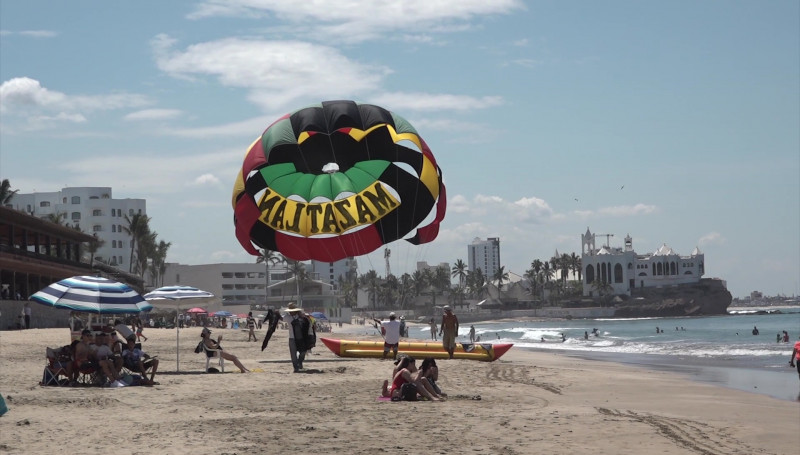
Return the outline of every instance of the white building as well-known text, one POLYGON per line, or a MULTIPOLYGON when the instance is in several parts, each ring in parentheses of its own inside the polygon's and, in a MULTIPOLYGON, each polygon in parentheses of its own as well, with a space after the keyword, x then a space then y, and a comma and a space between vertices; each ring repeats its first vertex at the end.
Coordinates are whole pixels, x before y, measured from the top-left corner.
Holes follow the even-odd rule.
POLYGON ((611 288, 610 293, 631 295, 631 291, 636 288, 663 287, 681 284, 697 283, 704 274, 704 256, 696 247, 690 256, 681 256, 665 244, 652 253, 639 255, 633 250, 631 237, 626 235, 624 249, 601 244, 600 248, 596 248, 596 235, 587 228, 586 233, 581 235, 582 246, 583 296, 596 296, 598 292, 597 283, 607 283, 611 288))
POLYGON ((357 262, 355 258, 351 257, 333 262, 323 262, 315 260, 311 260, 311 273, 313 278, 331 285, 334 289, 339 290, 339 277, 345 280, 357 278, 357 262))
POLYGON ((39 192, 15 195, 7 206, 44 219, 49 215, 64 214, 64 224, 78 228, 87 234, 95 234, 102 240, 102 244, 94 255, 95 259, 124 270, 129 270, 131 257, 131 237, 123 231, 127 224, 125 217, 137 214, 146 215, 146 199, 113 199, 111 187, 68 187, 56 192, 39 192))
POLYGON ((178 285, 193 286, 213 293, 218 299, 218 305, 203 309, 210 310, 224 309, 236 313, 245 313, 252 308, 283 308, 290 302, 299 300, 302 293, 302 306, 308 311, 324 311, 337 305, 332 286, 327 283, 311 279, 306 280, 302 289, 298 289, 297 283, 284 263, 269 267, 269 292, 267 293, 266 265, 259 263, 225 263, 190 265, 167 263, 163 285, 178 285))
POLYGON ((490 279, 501 266, 500 259, 500 242, 499 238, 488 238, 484 241, 476 237, 468 247, 468 266, 470 271, 475 272, 479 267, 482 271, 484 276, 490 279))

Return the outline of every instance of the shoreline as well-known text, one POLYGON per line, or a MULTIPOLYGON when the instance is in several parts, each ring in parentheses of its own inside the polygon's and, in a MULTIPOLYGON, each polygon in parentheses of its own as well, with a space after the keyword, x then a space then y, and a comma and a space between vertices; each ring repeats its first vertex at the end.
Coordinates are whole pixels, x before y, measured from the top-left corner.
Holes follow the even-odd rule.
MULTIPOLYGON (((779 455, 794 453, 800 443, 797 425, 798 403, 689 380, 677 372, 643 368, 601 360, 585 360, 560 353, 513 349, 495 362, 439 360, 440 385, 450 398, 443 403, 377 401, 381 384, 390 374, 393 362, 374 359, 341 359, 319 344, 305 362, 308 374, 293 374, 288 358, 287 332, 279 329, 265 351, 260 350, 261 343, 247 342, 246 330, 213 330, 224 335, 224 348, 254 372, 242 374, 228 361, 223 374, 203 374, 204 356, 192 352, 200 333, 199 327, 180 330, 180 374, 175 371, 176 330, 146 329, 144 349, 161 360, 156 387, 40 387, 45 347, 56 347, 68 343, 67 329, 38 329, 0 333, 0 392, 6 399, 10 411, 0 418, 0 451, 11 454, 51 453, 53 438, 71 442, 73 450, 89 454, 123 451, 133 454, 206 454, 321 453, 362 455, 407 453, 421 441, 431 453, 448 453, 466 446, 476 453, 501 453, 512 455, 535 453, 577 453, 588 450, 619 455, 639 455, 643 453, 737 455, 744 453, 779 455), (86 431, 86 424, 96 416, 120 422, 117 432, 86 431)), ((364 328, 357 326, 322 336, 379 340, 375 335, 358 335, 364 328)))

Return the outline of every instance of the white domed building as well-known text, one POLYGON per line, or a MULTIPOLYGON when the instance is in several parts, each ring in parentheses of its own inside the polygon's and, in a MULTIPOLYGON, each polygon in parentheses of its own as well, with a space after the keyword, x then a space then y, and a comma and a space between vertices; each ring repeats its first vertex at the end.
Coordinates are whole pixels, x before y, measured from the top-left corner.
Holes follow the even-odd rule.
POLYGON ((664 244, 653 253, 640 255, 633 250, 632 239, 629 234, 625 238, 624 248, 611 247, 607 244, 596 248, 596 239, 598 235, 610 238, 611 234, 595 234, 588 229, 582 236, 583 295, 591 297, 599 296, 599 289, 606 289, 606 293, 617 295, 631 295, 632 290, 639 288, 655 288, 698 283, 704 274, 704 255, 696 247, 689 256, 681 256, 671 248, 664 244))

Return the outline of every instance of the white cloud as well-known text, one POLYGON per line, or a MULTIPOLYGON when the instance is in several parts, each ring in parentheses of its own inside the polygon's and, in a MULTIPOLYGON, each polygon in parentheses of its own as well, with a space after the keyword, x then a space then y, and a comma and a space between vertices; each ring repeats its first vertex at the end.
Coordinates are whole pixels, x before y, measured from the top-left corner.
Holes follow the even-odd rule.
POLYGON ((146 121, 151 120, 163 120, 175 118, 181 116, 183 112, 177 109, 146 109, 134 112, 133 112, 125 116, 123 120, 132 121, 137 121, 142 120, 146 121))
POLYGON ((52 38, 58 36, 57 32, 49 30, 27 30, 18 32, 20 35, 29 37, 38 38, 52 38))
POLYGON ((589 218, 602 216, 619 217, 623 217, 641 215, 646 215, 656 213, 658 210, 658 206, 640 203, 633 205, 628 205, 604 207, 594 210, 575 210, 572 213, 579 218, 589 218))
POLYGON ((206 0, 198 5, 195 11, 187 15, 191 19, 200 19, 209 17, 228 16, 256 18, 275 17, 279 22, 293 24, 295 33, 326 41, 334 38, 338 41, 359 42, 386 35, 398 36, 398 32, 445 33, 464 30, 472 27, 471 23, 489 16, 510 14, 526 7, 521 0, 438 0, 434 1, 424 0, 353 0, 289 2, 282 0, 206 0))
POLYGON ((508 201, 499 196, 485 195, 478 194, 470 201, 462 195, 451 196, 448 206, 448 211, 467 215, 472 218, 488 218, 494 220, 502 219, 528 223, 539 223, 550 219, 553 215, 553 210, 546 201, 535 197, 525 197, 515 201, 508 201))
POLYGON ((304 99, 349 98, 358 93, 374 91, 379 88, 380 82, 391 70, 382 66, 361 64, 348 58, 335 48, 298 41, 274 41, 231 38, 191 45, 182 51, 174 50, 175 41, 167 35, 159 35, 152 42, 158 67, 173 77, 190 79, 201 76, 215 77, 224 86, 249 89, 248 100, 269 110, 289 107, 304 99))
POLYGON ((216 185, 220 184, 220 180, 214 175, 210 173, 207 173, 199 176, 193 181, 194 185, 216 185))
POLYGON ((17 77, 3 82, 0 86, 0 108, 6 114, 17 110, 36 109, 55 111, 83 111, 110 110, 131 107, 138 107, 150 104, 151 100, 141 95, 124 93, 88 96, 80 95, 69 95, 59 92, 49 90, 41 85, 39 81, 26 77, 17 77))
POLYGON ((711 232, 702 236, 698 241, 698 245, 722 244, 724 244, 726 240, 720 233, 716 232, 711 232))
POLYGON ((495 107, 503 104, 503 97, 495 96, 473 97, 474 96, 443 94, 415 93, 406 93, 396 92, 394 93, 384 93, 371 97, 372 101, 391 110, 442 111, 440 110, 457 111, 467 111, 491 107, 495 107))

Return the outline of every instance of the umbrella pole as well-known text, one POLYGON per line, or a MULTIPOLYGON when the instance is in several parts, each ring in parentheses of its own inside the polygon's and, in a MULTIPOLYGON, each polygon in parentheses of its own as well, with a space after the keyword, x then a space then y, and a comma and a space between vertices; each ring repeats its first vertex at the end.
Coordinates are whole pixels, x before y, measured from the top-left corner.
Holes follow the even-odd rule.
POLYGON ((179 357, 180 353, 179 342, 179 328, 178 315, 180 310, 176 308, 176 318, 175 322, 176 326, 176 371, 179 372, 179 357))

